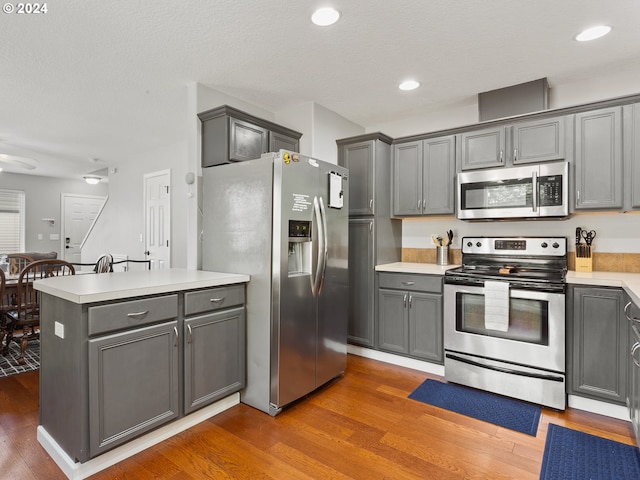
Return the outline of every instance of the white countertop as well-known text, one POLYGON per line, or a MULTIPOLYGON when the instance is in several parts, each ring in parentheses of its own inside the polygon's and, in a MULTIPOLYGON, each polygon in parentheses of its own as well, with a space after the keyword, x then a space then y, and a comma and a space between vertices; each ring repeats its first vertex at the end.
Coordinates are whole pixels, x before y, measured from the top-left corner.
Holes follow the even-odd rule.
MULTIPOLYGON (((593 272, 585 273, 572 271, 568 271, 566 278, 567 284, 579 284, 597 286, 602 286, 619 287, 624 289, 639 308, 640 306, 640 273, 599 272, 593 272)), ((443 266, 427 263, 398 262, 375 266, 375 271, 386 272, 429 274, 438 274, 443 275, 445 271, 459 265, 451 265, 443 266)))
POLYGON ((446 270, 460 266, 458 265, 449 265, 443 266, 435 264, 427 263, 401 262, 395 262, 392 263, 375 266, 375 271, 385 272, 410 273, 443 275, 446 270))
POLYGON ((79 304, 123 299, 147 295, 151 295, 224 285, 248 282, 250 279, 249 275, 171 268, 172 269, 151 270, 77 275, 49 278, 34 282, 34 288, 51 295, 79 304))

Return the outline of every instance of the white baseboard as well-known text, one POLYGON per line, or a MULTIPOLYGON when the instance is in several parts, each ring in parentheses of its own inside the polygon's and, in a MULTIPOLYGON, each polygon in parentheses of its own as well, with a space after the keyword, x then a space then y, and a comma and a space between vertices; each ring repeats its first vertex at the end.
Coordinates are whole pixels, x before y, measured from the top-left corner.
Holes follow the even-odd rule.
POLYGON ((37 429, 37 437, 38 441, 68 478, 72 480, 81 480, 88 477, 171 437, 234 406, 239 404, 239 393, 235 393, 215 403, 157 429, 92 459, 84 463, 74 462, 41 425, 37 429))
POLYGON ((347 349, 348 352, 356 355, 381 361, 388 363, 413 369, 440 376, 444 376, 444 366, 403 356, 392 354, 354 345, 348 344, 347 349))
MULTIPOLYGON (((383 352, 369 348, 348 344, 347 351, 352 354, 372 359, 421 371, 444 377, 444 366, 389 353, 383 352)), ((622 420, 630 421, 629 413, 626 407, 577 396, 568 395, 568 404, 569 407, 622 420)))

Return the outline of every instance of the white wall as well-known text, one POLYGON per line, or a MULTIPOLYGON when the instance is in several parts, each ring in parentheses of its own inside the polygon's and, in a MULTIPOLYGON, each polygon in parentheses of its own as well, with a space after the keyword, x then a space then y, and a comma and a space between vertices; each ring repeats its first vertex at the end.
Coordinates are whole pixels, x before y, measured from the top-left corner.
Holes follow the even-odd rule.
POLYGON ((0 176, 0 188, 25 191, 25 251, 29 252, 33 251, 44 252, 56 251, 61 258, 61 240, 50 240, 50 235, 54 234, 60 235, 62 223, 61 214, 61 193, 103 196, 107 196, 108 186, 105 182, 94 185, 90 185, 82 180, 66 179, 23 174, 17 174, 2 172, 0 176), (53 218, 55 223, 51 225, 47 222, 43 222, 41 218, 53 218), (38 234, 42 235, 42 240, 38 239, 38 234))
POLYGON ((156 150, 145 152, 119 162, 116 166, 117 172, 109 175, 109 199, 82 251, 82 263, 92 263, 103 253, 124 254, 131 259, 144 260, 144 241, 140 242, 140 235, 144 235, 144 197, 143 180, 144 174, 169 169, 171 170, 171 244, 171 267, 186 267, 187 260, 186 245, 187 240, 186 231, 187 220, 186 216, 188 188, 184 180, 187 169, 187 141, 160 147, 156 150))

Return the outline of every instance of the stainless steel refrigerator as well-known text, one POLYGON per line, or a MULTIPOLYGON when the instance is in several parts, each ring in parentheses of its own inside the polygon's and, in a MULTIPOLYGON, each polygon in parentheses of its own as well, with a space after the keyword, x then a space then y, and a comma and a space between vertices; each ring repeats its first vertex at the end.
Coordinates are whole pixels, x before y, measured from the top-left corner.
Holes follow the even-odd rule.
POLYGON ((283 408, 343 373, 346 367, 348 307, 348 172, 345 168, 293 152, 281 150, 255 160, 205 168, 203 172, 203 221, 202 254, 203 269, 249 274, 251 278, 247 286, 247 386, 241 393, 241 401, 274 416, 283 408))

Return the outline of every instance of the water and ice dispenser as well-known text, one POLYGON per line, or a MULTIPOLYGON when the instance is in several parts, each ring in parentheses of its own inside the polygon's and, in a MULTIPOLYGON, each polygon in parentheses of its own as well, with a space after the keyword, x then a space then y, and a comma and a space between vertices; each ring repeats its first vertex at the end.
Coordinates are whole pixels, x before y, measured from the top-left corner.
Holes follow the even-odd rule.
POLYGON ((311 275, 312 253, 312 244, 311 237, 312 221, 289 220, 288 267, 288 276, 307 275, 311 275))

